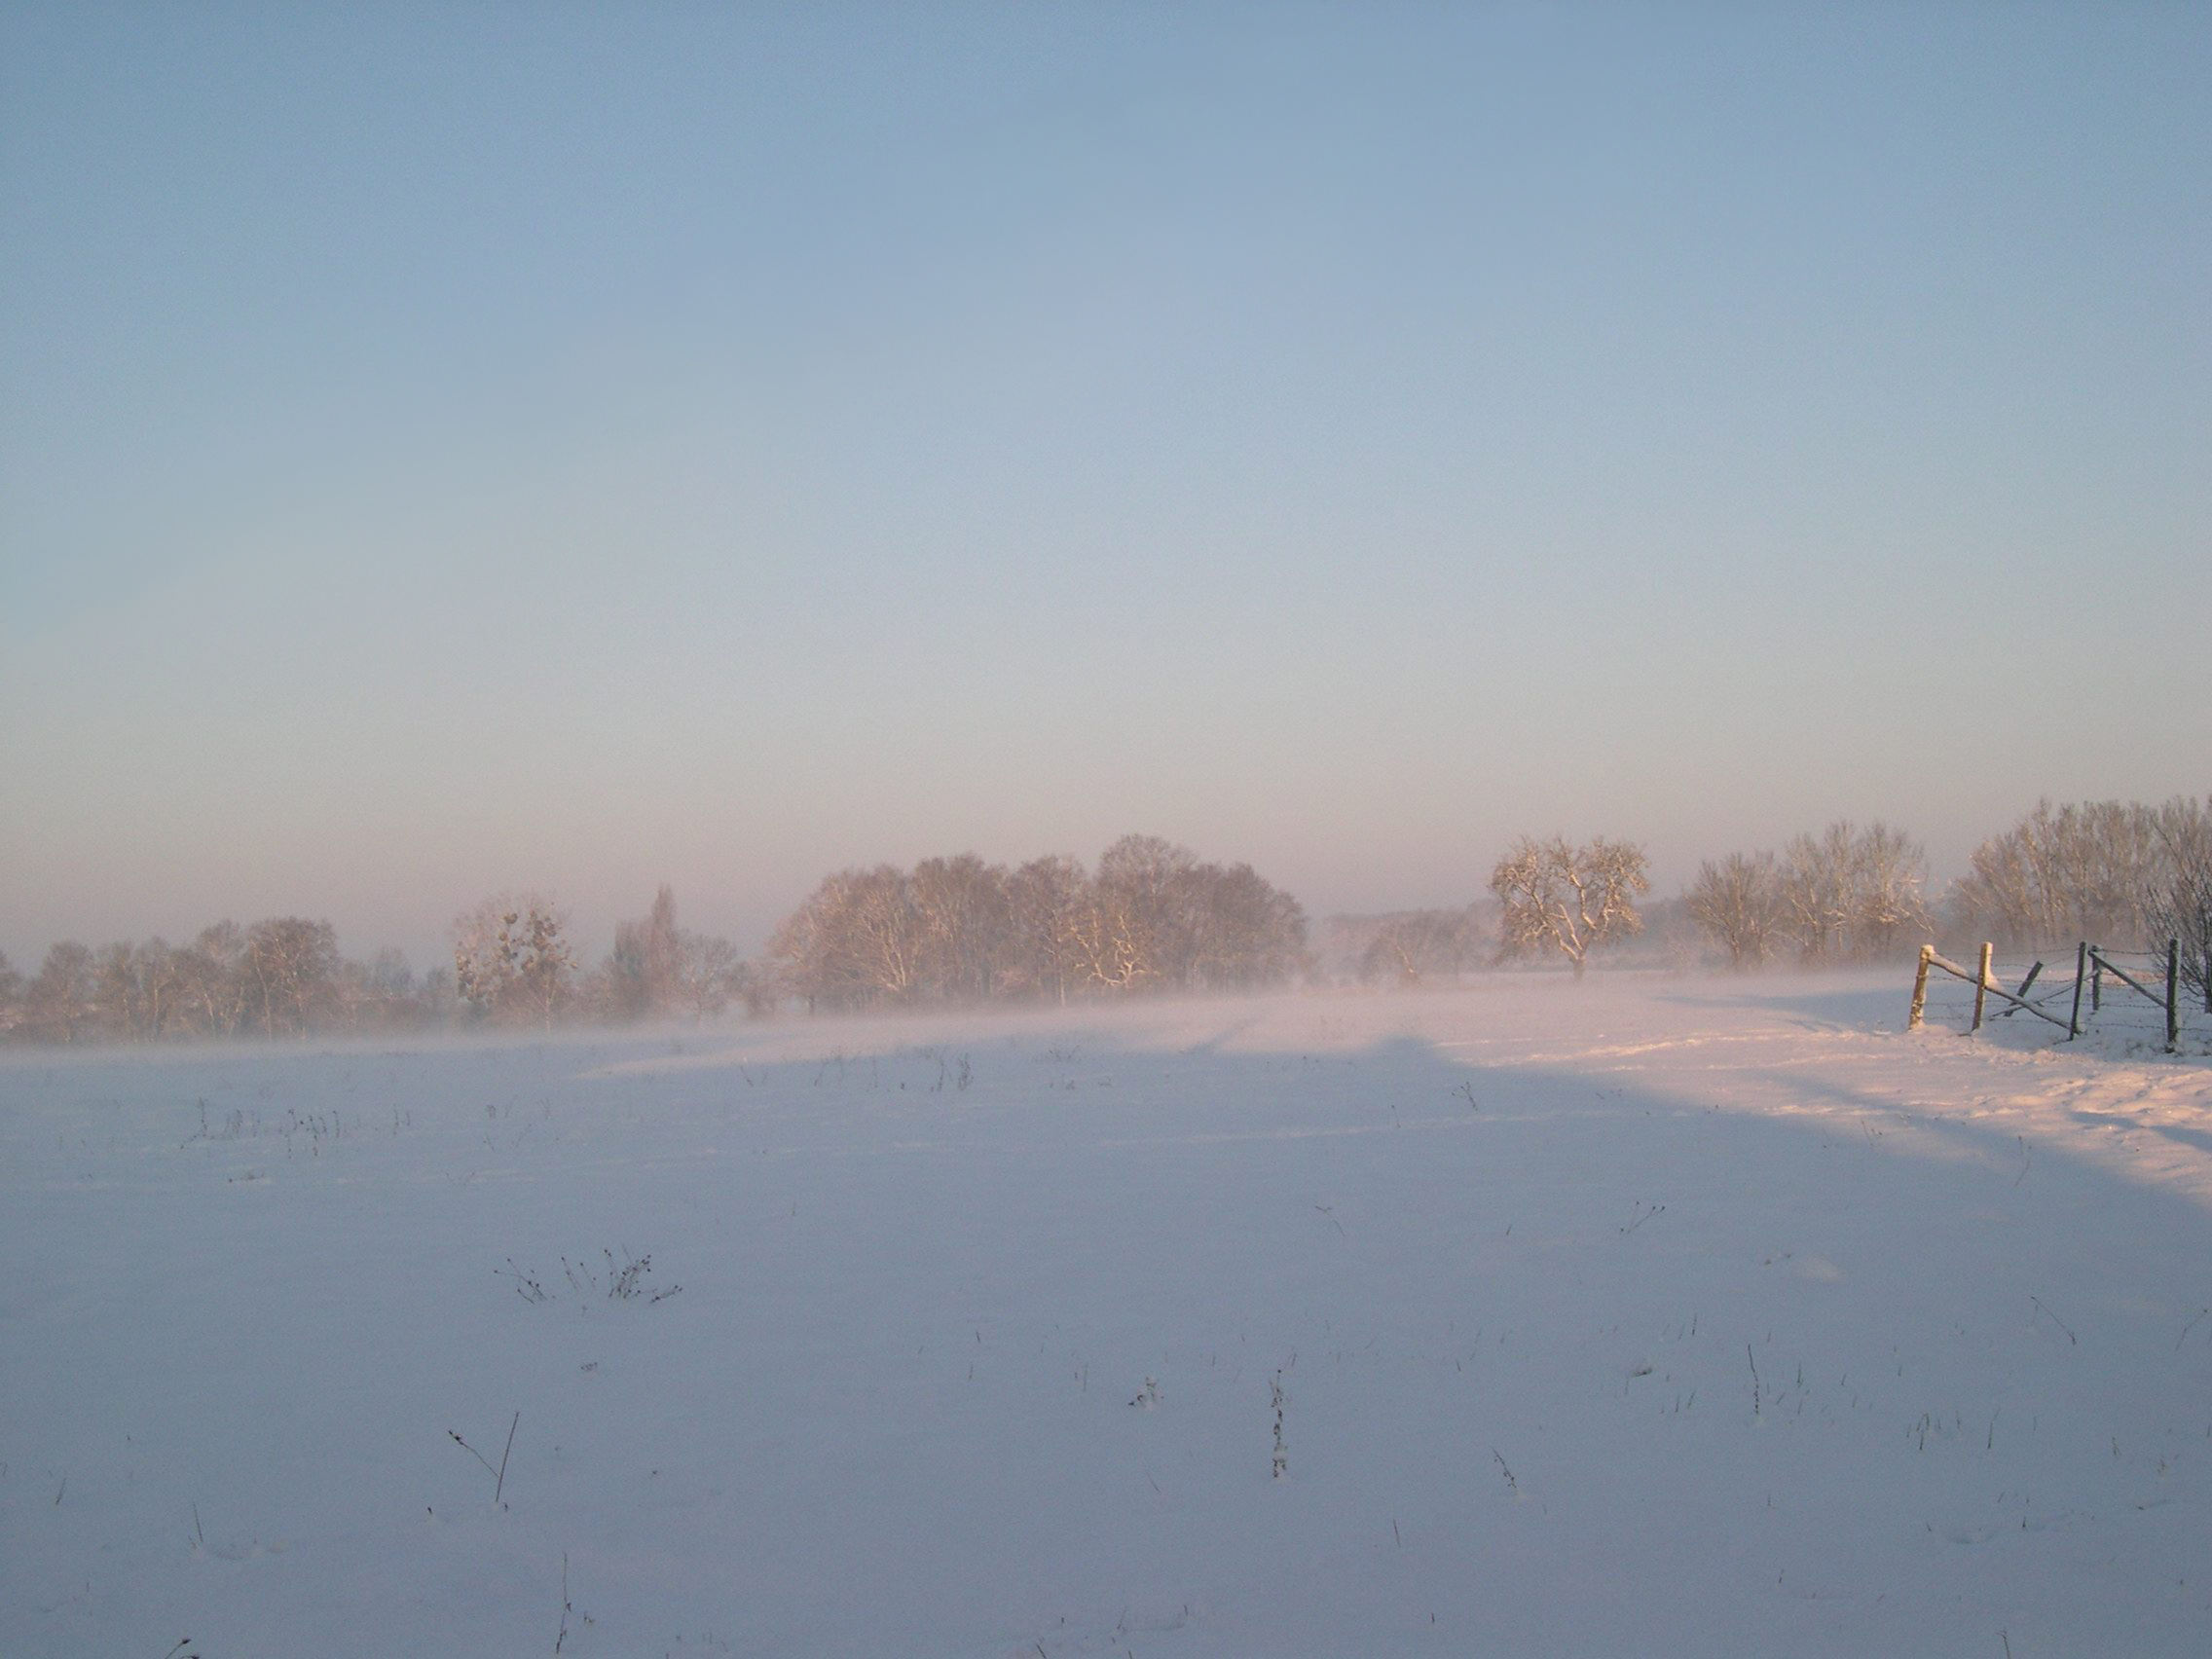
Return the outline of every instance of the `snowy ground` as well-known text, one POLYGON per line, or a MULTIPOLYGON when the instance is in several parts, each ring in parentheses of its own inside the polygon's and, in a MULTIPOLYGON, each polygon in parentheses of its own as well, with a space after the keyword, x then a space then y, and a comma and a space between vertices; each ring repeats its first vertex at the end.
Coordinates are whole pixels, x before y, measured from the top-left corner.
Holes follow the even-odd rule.
POLYGON ((2212 1633, 2212 1066, 2110 1043, 2063 1052, 2041 1032, 1901 1034, 1907 975, 1857 980, 1491 977, 1462 990, 904 1022, 822 1022, 498 1047, 8 1057, 0 1073, 0 1654, 256 1655, 535 1654, 1194 1655, 1453 1653, 2202 1654, 2212 1633))

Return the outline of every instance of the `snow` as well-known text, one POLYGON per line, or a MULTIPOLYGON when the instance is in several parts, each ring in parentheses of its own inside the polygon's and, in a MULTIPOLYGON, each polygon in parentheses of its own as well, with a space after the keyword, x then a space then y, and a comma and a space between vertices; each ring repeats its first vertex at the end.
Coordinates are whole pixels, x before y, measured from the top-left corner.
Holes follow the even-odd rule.
POLYGON ((829 1020, 483 1045, 11 1056, 0 1079, 0 1654, 246 1655, 851 1653, 981 1655, 2203 1652, 2212 1624, 2212 1067, 2129 1044, 2052 1048, 2046 1032, 1901 1032, 1910 972, 1849 979, 1494 976, 1461 989, 873 1021, 829 1020))

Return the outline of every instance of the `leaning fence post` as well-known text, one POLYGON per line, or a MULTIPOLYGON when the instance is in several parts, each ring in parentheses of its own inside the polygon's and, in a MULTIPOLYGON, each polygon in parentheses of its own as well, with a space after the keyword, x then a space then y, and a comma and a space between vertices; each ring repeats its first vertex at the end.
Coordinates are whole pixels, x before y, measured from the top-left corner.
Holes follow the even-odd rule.
POLYGON ((1908 1030, 1918 1030, 1923 1025, 1928 976, 1935 949, 1933 943, 1924 943, 1920 951, 1908 1020, 1908 1030))
POLYGON ((2087 944, 2083 940, 2078 946, 2077 974, 2074 985, 2069 1023, 2069 1041, 2079 1037, 2082 992, 2087 967, 2087 944))
POLYGON ((1990 980, 1993 950, 1993 942, 1985 941, 1981 943, 1976 982, 1974 1007, 1972 1030, 1978 1031, 1983 1023, 1986 995, 1990 980))
POLYGON ((2178 1045, 2178 1013, 2177 992, 2179 960, 2178 953, 2178 939, 2170 938, 2167 951, 2165 995, 2166 1051, 2173 1052, 2178 1045))

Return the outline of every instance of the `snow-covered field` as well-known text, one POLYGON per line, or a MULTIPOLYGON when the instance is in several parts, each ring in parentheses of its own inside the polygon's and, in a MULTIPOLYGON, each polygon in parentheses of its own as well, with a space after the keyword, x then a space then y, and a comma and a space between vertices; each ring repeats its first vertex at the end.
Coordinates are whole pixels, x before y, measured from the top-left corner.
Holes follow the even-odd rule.
POLYGON ((903 1021, 819 1021, 492 1046, 9 1057, 0 1061, 0 1644, 5 1655, 371 1655, 1944 1654, 2206 1653, 2212 1635, 2212 1067, 2116 1045, 2054 1051, 2043 1032, 1900 1034, 1908 975, 1856 980, 1493 977, 1457 990, 903 1021))

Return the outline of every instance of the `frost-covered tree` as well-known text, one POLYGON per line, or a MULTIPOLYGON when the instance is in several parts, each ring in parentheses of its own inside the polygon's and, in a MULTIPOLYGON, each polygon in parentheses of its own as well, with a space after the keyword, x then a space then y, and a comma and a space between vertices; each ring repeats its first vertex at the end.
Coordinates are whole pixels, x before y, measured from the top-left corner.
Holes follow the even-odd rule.
POLYGON ((1880 821, 1863 828, 1839 820, 1818 834, 1799 834, 1787 845, 1778 866, 1784 933, 1796 944, 1804 963, 1815 965, 1879 957, 1926 938, 1931 924, 1925 902, 1925 858, 1916 840, 1880 821))
POLYGON ((457 994, 477 1015, 542 1024, 549 1028, 566 999, 576 963, 567 942, 565 919, 554 903, 534 894, 508 894, 490 899, 455 920, 454 973, 457 994))
POLYGON ((766 952, 772 973, 787 994, 802 999, 809 1013, 845 1006, 847 974, 837 952, 839 877, 829 877, 771 934, 766 952))
POLYGON ((1739 970, 1752 969, 1769 959, 1782 933, 1783 905, 1778 865, 1772 852, 1733 853, 1717 863, 1706 860, 1686 896, 1687 910, 1700 929, 1728 954, 1730 965, 1739 970))
POLYGON ((1304 962, 1305 916, 1298 904, 1244 865, 1218 866, 1157 837, 1127 836, 1107 850, 1094 874, 1070 858, 1042 858, 1010 872, 971 855, 925 860, 909 873, 889 866, 843 871, 826 879, 769 940, 776 985, 820 1009, 1020 996, 1069 997, 1169 988, 1236 988, 1281 981, 1304 962))
POLYGON ((907 876, 893 866, 847 870, 827 877, 771 938, 767 950, 782 983, 815 1009, 853 1009, 910 1000, 918 989, 924 932, 907 876))
POLYGON ((1589 951, 1641 931, 1642 923, 1634 900, 1649 891, 1646 857, 1639 846, 1601 837, 1578 847, 1556 835, 1545 842, 1524 836, 1493 869, 1489 888, 1501 904, 1500 957, 1558 952, 1567 959, 1577 979, 1583 975, 1589 951))
POLYGON ((2071 803, 2055 808, 2046 799, 2010 830, 1982 842, 1972 856, 1970 872, 1951 891, 1950 914, 1959 932, 2008 945, 2031 948, 2067 944, 2083 940, 2129 949, 2149 941, 2148 908, 2159 878, 2163 859, 2158 810, 2129 801, 2071 803))
POLYGON ((1924 942, 1934 929, 1926 899, 1926 856, 1921 844, 1903 831, 1877 821, 1859 832, 1853 855, 1853 901, 1849 925, 1854 953, 1864 959, 1880 959, 1924 942))
POLYGON ((1853 898, 1851 866, 1853 830, 1849 823, 1837 822, 1821 834, 1803 833, 1793 838, 1785 849, 1780 867, 1785 925, 1805 962, 1815 964, 1843 959, 1853 898))
POLYGON ((19 973, 14 969, 4 951, 0 951, 0 1037, 4 1037, 17 1029, 20 1021, 23 981, 19 973))

